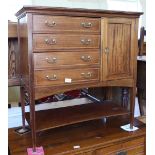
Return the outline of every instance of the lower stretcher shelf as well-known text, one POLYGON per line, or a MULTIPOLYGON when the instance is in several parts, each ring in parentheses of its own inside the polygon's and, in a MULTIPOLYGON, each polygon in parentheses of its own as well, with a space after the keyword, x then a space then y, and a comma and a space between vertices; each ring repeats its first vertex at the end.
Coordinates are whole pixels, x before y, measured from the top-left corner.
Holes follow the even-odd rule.
MULTIPOLYGON (((103 117, 108 117, 113 116, 124 115, 129 114, 129 111, 126 109, 114 103, 107 101, 106 102, 98 103, 90 103, 82 105, 79 105, 61 108, 45 110, 38 111, 34 112, 36 113, 36 132, 43 131, 49 129, 76 123, 99 119, 103 117)), ((26 115, 26 119, 29 125, 30 125, 30 113, 28 112, 24 115, 26 115)))

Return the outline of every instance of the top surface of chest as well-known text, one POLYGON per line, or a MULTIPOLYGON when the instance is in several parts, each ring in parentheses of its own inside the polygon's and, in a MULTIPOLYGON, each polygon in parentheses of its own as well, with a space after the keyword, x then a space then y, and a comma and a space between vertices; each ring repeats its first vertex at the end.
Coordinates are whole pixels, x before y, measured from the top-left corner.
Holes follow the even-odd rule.
POLYGON ((61 15, 66 15, 79 16, 94 17, 111 16, 115 16, 138 17, 142 14, 144 13, 140 12, 136 12, 122 11, 107 10, 97 9, 92 9, 76 8, 71 8, 59 7, 55 7, 39 6, 23 6, 23 8, 19 10, 16 14, 16 15, 19 19, 23 14, 28 13, 35 13, 40 14, 40 13, 44 14, 61 15))

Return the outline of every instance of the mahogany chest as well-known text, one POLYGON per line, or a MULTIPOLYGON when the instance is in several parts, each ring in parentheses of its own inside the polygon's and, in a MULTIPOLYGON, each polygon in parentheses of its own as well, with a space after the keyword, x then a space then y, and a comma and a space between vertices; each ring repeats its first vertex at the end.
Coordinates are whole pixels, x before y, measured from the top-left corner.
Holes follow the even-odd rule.
MULTIPOLYGON (((75 9, 67 8, 59 8, 41 7, 25 6, 16 15, 18 18, 18 35, 20 54, 20 70, 21 98, 23 117, 23 127, 25 130, 25 115, 31 128, 32 134, 33 149, 35 150, 37 143, 36 136, 37 132, 70 124, 74 124, 80 122, 85 122, 89 120, 95 120, 100 118, 121 115, 130 115, 131 128, 133 127, 134 117, 134 109, 136 81, 136 73, 138 45, 138 24, 139 16, 143 13, 137 12, 107 11, 103 10, 75 9), (129 88, 130 96, 130 110, 125 107, 118 107, 114 100, 112 103, 102 103, 99 105, 94 103, 89 105, 72 107, 62 109, 47 111, 43 111, 39 112, 35 111, 35 100, 54 94, 76 89, 95 87, 108 87, 116 86, 129 88), (30 113, 25 114, 25 101, 30 102, 30 113)), ((112 151, 116 147, 121 148, 122 144, 118 144, 110 147, 112 151)), ((96 153, 98 155, 103 154, 103 150, 99 149, 96 153)), ((132 142, 125 142, 124 147, 132 144, 132 142)), ((143 138, 139 140, 141 144, 143 138)), ((134 143, 138 143, 136 139, 134 143)), ((88 152, 87 154, 92 154, 88 152)))

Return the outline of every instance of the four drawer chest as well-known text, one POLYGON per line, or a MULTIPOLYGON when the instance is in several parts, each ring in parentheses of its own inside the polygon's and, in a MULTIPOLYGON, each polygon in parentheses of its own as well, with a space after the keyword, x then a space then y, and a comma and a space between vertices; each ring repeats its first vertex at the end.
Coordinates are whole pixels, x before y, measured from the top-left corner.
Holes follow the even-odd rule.
MULTIPOLYGON (((36 133, 39 131, 44 131, 48 129, 91 120, 112 116, 129 114, 131 127, 133 127, 134 113, 134 105, 136 82, 136 67, 138 47, 138 24, 139 16, 143 13, 137 12, 107 11, 103 10, 78 9, 66 8, 59 8, 26 6, 17 12, 16 16, 18 17, 18 34, 20 55, 21 95, 23 126, 23 130, 25 127, 25 116, 31 128, 33 148, 34 152, 37 144, 36 133), (115 101, 98 104, 93 103, 88 105, 62 108, 54 110, 35 111, 35 100, 54 94, 76 89, 95 87, 114 87, 128 87, 130 94, 130 110, 116 105, 115 101), (26 99, 30 104, 30 112, 26 114, 24 108, 26 99)), ((100 150, 97 154, 102 154, 100 150)))

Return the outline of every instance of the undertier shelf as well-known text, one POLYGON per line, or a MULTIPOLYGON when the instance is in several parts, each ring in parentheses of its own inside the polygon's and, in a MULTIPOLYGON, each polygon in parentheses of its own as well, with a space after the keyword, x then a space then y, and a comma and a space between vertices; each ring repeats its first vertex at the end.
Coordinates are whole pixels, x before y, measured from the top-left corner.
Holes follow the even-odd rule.
MULTIPOLYGON (((130 113, 128 110, 114 103, 110 102, 104 102, 100 103, 90 103, 82 105, 79 105, 62 108, 53 109, 38 111, 35 112, 36 116, 36 132, 43 131, 49 129, 67 125, 73 124, 86 121, 99 119, 103 117, 108 117, 112 116, 125 115, 130 113)), ((30 113, 28 112, 24 115, 26 115, 26 119, 29 125, 30 125, 30 113)))

